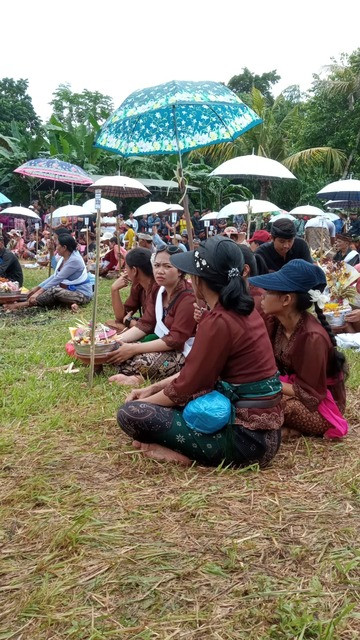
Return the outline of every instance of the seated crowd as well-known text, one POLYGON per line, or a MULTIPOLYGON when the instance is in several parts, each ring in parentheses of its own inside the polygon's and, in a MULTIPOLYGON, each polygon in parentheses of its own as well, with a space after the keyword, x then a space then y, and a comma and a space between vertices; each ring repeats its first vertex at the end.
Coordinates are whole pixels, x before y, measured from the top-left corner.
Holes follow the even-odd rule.
MULTIPOLYGON (((108 356, 108 363, 118 368, 109 381, 136 387, 148 380, 152 384, 144 388, 134 388, 118 412, 118 424, 133 440, 133 444, 148 457, 174 461, 187 465, 195 461, 208 465, 246 466, 255 463, 265 467, 279 450, 282 435, 300 434, 336 438, 345 436, 349 427, 343 415, 346 402, 345 383, 347 368, 345 357, 336 349, 336 340, 322 310, 326 278, 323 270, 313 262, 307 242, 298 235, 294 223, 285 217, 275 220, 269 229, 254 231, 247 244, 241 228, 224 226, 208 239, 197 215, 191 220, 197 239, 194 250, 189 250, 186 229, 179 226, 180 235, 176 238, 177 226, 160 233, 158 218, 137 221, 136 232, 130 217, 126 222, 122 246, 113 230, 107 232, 108 251, 102 259, 102 276, 118 270, 120 275, 111 285, 111 298, 115 319, 106 323, 117 329, 119 347, 108 356), (209 410, 209 426, 218 394, 229 401, 229 414, 222 424, 213 429, 203 429, 188 418, 192 403, 199 402, 200 412, 209 410), (129 286, 131 292, 123 302, 120 292, 129 286)), ((51 307, 59 304, 73 307, 90 302, 93 287, 85 263, 90 247, 83 251, 68 229, 58 229, 56 247, 57 261, 54 274, 31 291, 27 301, 18 305, 51 307)), ((353 238, 342 231, 335 240, 333 259, 357 266, 360 260, 353 238)), ((0 273, 3 265, 16 276, 16 263, 9 263, 8 253, 17 258, 0 239, 0 273)), ((353 310, 354 323, 360 320, 360 312, 353 310)))

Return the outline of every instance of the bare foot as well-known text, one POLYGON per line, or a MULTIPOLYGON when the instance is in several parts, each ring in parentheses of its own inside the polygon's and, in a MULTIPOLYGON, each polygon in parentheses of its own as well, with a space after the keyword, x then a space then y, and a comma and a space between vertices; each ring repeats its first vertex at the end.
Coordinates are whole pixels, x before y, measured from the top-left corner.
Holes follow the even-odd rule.
POLYGON ((140 384, 143 380, 141 376, 127 376, 123 374, 115 374, 117 375, 110 376, 108 380, 110 381, 108 382, 114 382, 121 385, 134 386, 136 386, 140 384))
POLYGON ((282 441, 286 441, 292 439, 300 437, 302 435, 301 432, 290 428, 284 427, 281 429, 281 433, 282 441))
POLYGON ((73 313, 77 313, 79 310, 79 306, 75 303, 73 303, 70 308, 71 312, 73 313))
POLYGON ((179 464, 183 466, 189 466, 193 463, 187 456, 155 443, 148 444, 139 442, 135 440, 132 444, 136 448, 141 450, 146 457, 159 461, 173 462, 179 464))
POLYGON ((28 302, 26 301, 24 302, 18 302, 10 303, 3 305, 4 309, 7 311, 12 311, 28 307, 30 306, 28 302))

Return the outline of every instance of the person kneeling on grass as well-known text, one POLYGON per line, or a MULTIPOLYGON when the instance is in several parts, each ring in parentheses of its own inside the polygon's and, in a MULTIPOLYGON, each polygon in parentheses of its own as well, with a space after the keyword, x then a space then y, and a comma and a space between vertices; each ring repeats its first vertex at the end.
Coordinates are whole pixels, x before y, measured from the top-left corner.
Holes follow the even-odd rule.
POLYGON ((173 374, 181 369, 191 348, 196 327, 193 305, 195 301, 194 293, 190 285, 185 281, 185 275, 170 262, 170 257, 182 253, 177 247, 170 245, 164 245, 155 255, 153 266, 154 278, 157 286, 154 286, 146 302, 146 309, 141 319, 137 321, 136 325, 121 334, 120 347, 109 356, 107 363, 118 364, 119 374, 110 377, 108 381, 122 384, 137 385, 145 378, 154 379, 161 379, 173 374))
POLYGON ((336 348, 336 341, 322 310, 327 299, 322 293, 326 286, 326 278, 322 269, 301 259, 295 259, 276 272, 248 278, 250 283, 265 290, 262 303, 263 311, 268 317, 267 324, 282 382, 283 390, 284 425, 289 435, 314 435, 337 438, 347 435, 348 425, 341 412, 345 409, 346 398, 344 380, 346 365, 345 357, 336 348), (313 304, 317 317, 308 312, 313 304))
POLYGON ((201 244, 197 250, 170 256, 170 261, 174 268, 190 275, 197 298, 205 300, 210 310, 200 319, 193 347, 180 373, 147 389, 134 390, 124 405, 118 410, 118 423, 122 430, 135 440, 133 444, 147 456, 160 460, 174 461, 186 465, 195 461, 208 466, 216 466, 223 462, 227 465, 244 466, 255 463, 265 466, 275 455, 280 445, 283 416, 281 405, 281 387, 270 341, 264 322, 256 310, 243 278, 244 260, 240 247, 228 238, 218 235, 201 244), (215 390, 220 392, 229 405, 229 421, 213 433, 204 433, 192 429, 184 419, 184 405, 194 398, 215 390))
POLYGON ((86 269, 85 264, 79 252, 76 250, 77 244, 73 237, 62 233, 58 238, 58 242, 56 248, 57 253, 60 257, 57 263, 54 274, 30 291, 26 302, 7 305, 8 309, 36 306, 51 308, 59 305, 70 307, 72 311, 78 311, 78 305, 85 305, 93 298, 93 287, 86 269))
POLYGON ((136 325, 137 320, 131 317, 137 312, 144 313, 149 296, 155 283, 151 261, 152 251, 141 247, 130 250, 126 255, 124 273, 111 285, 111 300, 113 309, 115 316, 115 320, 111 320, 106 323, 108 326, 121 331, 136 325), (120 292, 131 283, 131 287, 130 294, 123 304, 120 292))

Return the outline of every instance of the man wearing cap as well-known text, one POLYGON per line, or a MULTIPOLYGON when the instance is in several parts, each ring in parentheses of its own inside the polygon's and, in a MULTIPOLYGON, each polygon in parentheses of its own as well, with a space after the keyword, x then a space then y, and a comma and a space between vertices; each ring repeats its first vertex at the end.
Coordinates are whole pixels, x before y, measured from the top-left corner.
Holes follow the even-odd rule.
POLYGON ((360 255, 356 250, 351 248, 353 240, 350 234, 344 234, 337 234, 335 244, 337 251, 333 258, 334 262, 339 262, 343 261, 350 266, 354 266, 360 264, 360 255))
POLYGON ((348 232, 351 237, 360 237, 360 217, 359 215, 355 213, 351 213, 350 216, 351 225, 350 226, 348 232))
POLYGON ((141 232, 137 234, 137 236, 138 246, 149 250, 153 253, 155 249, 153 242, 153 239, 151 235, 147 233, 143 233, 141 232))
POLYGON ((302 259, 311 263, 312 261, 309 248, 304 240, 296 236, 296 230, 293 221, 285 218, 281 218, 272 222, 271 231, 271 241, 265 243, 258 247, 256 253, 261 255, 270 271, 278 271, 287 263, 294 259, 302 259))
POLYGON ((188 233, 187 230, 183 230, 181 234, 182 241, 188 252, 190 249, 188 237, 188 233))
POLYGON ((252 252, 255 252, 259 247, 265 243, 269 242, 271 240, 271 236, 269 232, 263 229, 262 230, 258 230, 254 232, 252 236, 249 240, 249 245, 252 252))
POLYGON ((23 284, 23 274, 21 266, 19 261, 16 255, 11 251, 5 247, 4 240, 2 236, 0 236, 0 277, 16 282, 18 282, 21 288, 23 284))

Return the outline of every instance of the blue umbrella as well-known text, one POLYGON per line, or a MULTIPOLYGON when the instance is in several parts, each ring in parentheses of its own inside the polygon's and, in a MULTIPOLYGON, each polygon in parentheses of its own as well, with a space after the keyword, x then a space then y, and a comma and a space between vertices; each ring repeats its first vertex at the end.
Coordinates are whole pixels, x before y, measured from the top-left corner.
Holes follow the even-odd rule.
POLYGON ((178 154, 180 167, 179 176, 179 183, 184 196, 183 200, 190 243, 192 246, 192 234, 185 185, 183 177, 181 153, 222 142, 232 141, 248 130, 262 122, 258 115, 247 106, 230 90, 222 84, 211 81, 207 82, 174 81, 133 92, 108 119, 101 129, 94 146, 114 152, 126 157, 130 156, 162 154, 178 154))
POLYGON ((137 91, 131 94, 108 119, 101 129, 97 137, 95 146, 127 156, 154 154, 171 154, 193 150, 200 147, 233 140, 254 126, 261 123, 259 116, 242 102, 231 90, 219 83, 213 82, 183 82, 173 81, 164 84, 137 91))
POLYGON ((0 205, 4 204, 8 204, 11 203, 11 200, 7 198, 4 194, 0 192, 0 205))

